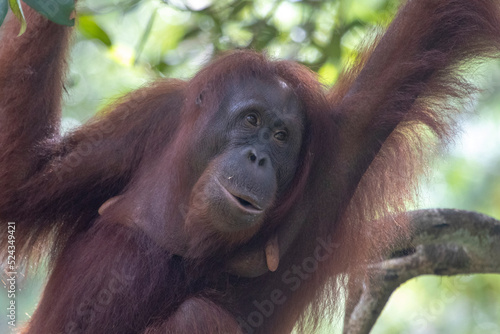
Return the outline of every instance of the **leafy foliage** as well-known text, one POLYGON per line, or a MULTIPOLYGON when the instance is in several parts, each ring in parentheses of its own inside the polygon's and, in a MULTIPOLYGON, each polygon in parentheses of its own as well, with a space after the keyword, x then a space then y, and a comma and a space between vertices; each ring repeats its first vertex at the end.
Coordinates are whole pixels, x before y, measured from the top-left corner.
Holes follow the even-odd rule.
POLYGON ((21 22, 21 26, 20 30, 19 35, 21 35, 25 32, 27 24, 22 9, 21 5, 20 0, 9 0, 9 5, 12 11, 18 20, 21 22))
POLYGON ((0 24, 1 26, 6 16, 8 11, 9 5, 7 0, 0 0, 0 24))
POLYGON ((74 10, 74 0, 23 0, 24 2, 37 11, 48 18, 50 20, 61 25, 72 26, 74 25, 74 19, 69 18, 74 10))
MULTIPOLYGON (((74 26, 74 19, 70 18, 74 10, 74 0, 22 0, 28 5, 52 21, 61 25, 74 26)), ((20 0, 0 0, 0 26, 1 26, 7 14, 9 7, 18 20, 21 22, 21 26, 19 35, 22 35, 25 31, 27 27, 27 23, 23 12, 20 0)))
POLYGON ((80 16, 79 19, 79 27, 80 31, 86 38, 91 39, 96 39, 100 41, 105 45, 109 47, 112 45, 112 41, 108 35, 96 22, 92 16, 80 16))
MULTIPOLYGON (((317 1, 313 0, 293 1, 282 0, 270 1, 259 0, 251 1, 222 0, 218 1, 205 0, 195 1, 165 0, 163 4, 156 1, 144 2, 133 0, 123 0, 118 6, 115 1, 89 1, 82 2, 79 14, 99 18, 93 22, 101 25, 99 29, 111 35, 114 27, 106 27, 109 22, 104 17, 120 17, 124 20, 134 17, 142 19, 141 32, 133 34, 137 37, 133 64, 142 65, 168 76, 175 75, 178 68, 191 63, 199 63, 199 58, 208 59, 221 52, 241 48, 250 48, 267 52, 280 58, 294 59, 319 72, 324 82, 330 84, 334 82, 342 64, 350 60, 356 51, 357 40, 372 26, 390 20, 398 2, 394 0, 361 0, 357 1, 341 0, 317 1)), ((97 36, 89 37, 87 23, 80 20, 81 32, 89 38, 103 39, 97 36)), ((187 73, 184 69, 179 73, 187 73)))

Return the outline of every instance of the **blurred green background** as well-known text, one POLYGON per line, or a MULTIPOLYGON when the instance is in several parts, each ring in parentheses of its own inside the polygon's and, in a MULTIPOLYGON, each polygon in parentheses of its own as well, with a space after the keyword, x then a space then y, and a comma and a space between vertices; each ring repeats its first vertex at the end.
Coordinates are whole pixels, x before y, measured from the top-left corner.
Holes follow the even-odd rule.
MULTIPOLYGON (((63 127, 65 131, 86 121, 98 110, 110 103, 113 99, 158 77, 175 77, 188 79, 218 51, 248 47, 265 51, 273 57, 297 60, 318 72, 323 83, 329 85, 334 83, 342 66, 355 54, 357 45, 373 31, 374 27, 387 24, 397 9, 398 0, 269 1, 183 0, 85 0, 80 3, 79 18, 68 72, 64 105, 63 127)), ((500 61, 493 61, 472 74, 480 81, 484 91, 473 106, 476 114, 461 118, 463 131, 447 150, 443 149, 439 158, 429 166, 430 174, 423 183, 421 207, 445 207, 475 210, 500 219, 500 61)), ((477 275, 446 278, 436 277, 421 277, 404 284, 392 297, 372 333, 451 333, 455 334, 486 333, 500 333, 500 275, 477 275)), ((18 320, 27 320, 34 309, 45 279, 42 271, 18 282, 18 320)), ((0 333, 8 333, 7 318, 3 315, 0 319, 0 333)), ((6 293, 0 293, 0 309, 5 310, 7 303, 6 293)), ((325 324, 325 333, 336 333, 340 330, 325 324)))

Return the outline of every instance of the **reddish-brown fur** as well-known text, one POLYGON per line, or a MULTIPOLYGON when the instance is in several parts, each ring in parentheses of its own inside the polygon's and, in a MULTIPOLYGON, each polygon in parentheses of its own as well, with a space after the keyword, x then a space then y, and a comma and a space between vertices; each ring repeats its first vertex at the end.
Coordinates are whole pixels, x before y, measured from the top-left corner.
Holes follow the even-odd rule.
POLYGON ((500 5, 494 0, 412 0, 404 6, 384 36, 366 49, 330 92, 323 89, 311 72, 294 62, 272 61, 248 50, 231 53, 209 65, 188 82, 166 79, 134 92, 65 138, 58 135, 63 74, 69 29, 48 22, 27 9, 29 28, 23 36, 17 38, 18 24, 11 18, 1 30, 0 57, 0 217, 2 221, 1 249, 6 249, 6 221, 16 221, 17 257, 37 258, 48 245, 53 263, 48 284, 26 333, 231 333, 239 331, 254 333, 289 333, 295 325, 310 333, 320 321, 333 314, 340 289, 363 276, 363 264, 378 256, 407 230, 405 222, 386 218, 403 211, 413 198, 414 183, 421 170, 422 159, 431 136, 443 140, 453 134, 451 118, 459 101, 465 101, 476 89, 464 77, 464 63, 500 55, 500 5), (191 242, 186 258, 172 254, 181 240, 151 240, 151 234, 176 236, 175 223, 183 220, 183 208, 196 181, 183 165, 186 152, 192 150, 189 128, 196 122, 207 122, 218 105, 229 81, 253 75, 263 79, 280 78, 290 85, 303 104, 307 119, 300 165, 290 190, 252 239, 236 237, 232 240, 221 239, 206 225, 190 230, 191 242), (265 273, 263 246, 272 235, 277 235, 281 249, 280 265, 275 273, 265 273), (119 203, 99 217, 97 211, 103 202, 122 193, 119 203), (227 272, 241 267, 258 277, 238 277, 227 272), (165 193, 159 185, 175 184, 177 193, 165 193), (158 214, 171 213, 169 221, 158 220, 158 214), (203 111, 196 106, 201 93, 203 100, 203 111))

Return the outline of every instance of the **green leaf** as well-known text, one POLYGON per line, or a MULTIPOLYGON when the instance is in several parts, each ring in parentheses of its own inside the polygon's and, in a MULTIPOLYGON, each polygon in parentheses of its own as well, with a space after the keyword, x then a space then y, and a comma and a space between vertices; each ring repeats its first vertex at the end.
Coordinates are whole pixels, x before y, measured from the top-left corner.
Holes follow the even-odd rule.
POLYGON ((22 8, 20 2, 20 0, 9 0, 9 4, 11 9, 18 20, 20 21, 21 25, 20 31, 18 35, 19 36, 23 34, 26 30, 27 25, 26 22, 22 8))
POLYGON ((27 4, 36 11, 48 18, 51 21, 61 25, 72 26, 74 25, 74 19, 70 19, 71 15, 74 10, 75 5, 74 0, 22 0, 27 4))
POLYGON ((80 16, 79 19, 79 26, 78 24, 79 29, 84 36, 90 39, 97 39, 101 41, 105 45, 109 47, 112 45, 112 41, 108 35, 95 21, 92 16, 80 16))
POLYGON ((5 18, 7 14, 8 8, 8 1, 6 0, 0 0, 0 26, 2 25, 5 18))

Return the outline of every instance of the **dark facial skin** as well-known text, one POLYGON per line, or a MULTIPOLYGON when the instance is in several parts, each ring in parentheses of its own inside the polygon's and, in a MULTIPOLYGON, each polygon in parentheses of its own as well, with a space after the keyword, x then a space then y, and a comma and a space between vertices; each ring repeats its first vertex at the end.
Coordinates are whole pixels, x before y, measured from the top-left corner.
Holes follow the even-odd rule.
POLYGON ((247 79, 231 86, 215 116, 206 124, 202 125, 197 147, 203 153, 193 157, 194 166, 203 166, 203 161, 210 161, 194 187, 190 204, 190 209, 195 217, 206 220, 219 232, 231 232, 253 230, 260 225, 272 206, 283 194, 295 175, 302 141, 304 116, 299 102, 287 84, 280 80, 269 82, 256 79, 247 79))

